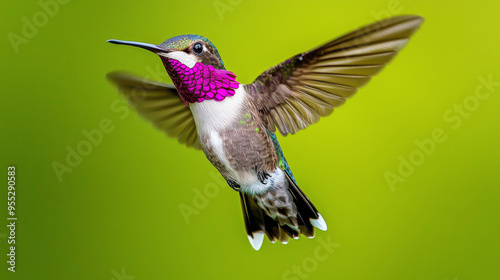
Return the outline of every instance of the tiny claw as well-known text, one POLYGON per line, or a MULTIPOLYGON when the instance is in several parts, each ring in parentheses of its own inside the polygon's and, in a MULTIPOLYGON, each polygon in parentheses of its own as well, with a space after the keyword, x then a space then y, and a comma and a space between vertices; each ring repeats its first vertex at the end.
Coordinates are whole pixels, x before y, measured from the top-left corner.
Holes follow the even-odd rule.
POLYGON ((272 176, 265 171, 259 171, 257 175, 257 176, 259 180, 262 184, 267 184, 266 179, 270 178, 272 176))
POLYGON ((235 182, 236 181, 231 180, 227 180, 228 185, 234 190, 238 192, 240 192, 241 188, 240 185, 235 182))

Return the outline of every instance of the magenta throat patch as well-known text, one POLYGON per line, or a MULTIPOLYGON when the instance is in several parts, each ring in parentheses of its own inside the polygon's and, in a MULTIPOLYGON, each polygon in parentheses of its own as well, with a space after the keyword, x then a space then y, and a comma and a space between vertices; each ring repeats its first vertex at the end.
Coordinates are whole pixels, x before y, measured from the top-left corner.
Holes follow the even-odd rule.
POLYGON ((199 62, 191 69, 177 60, 167 58, 166 61, 162 59, 179 94, 188 107, 190 103, 200 102, 207 100, 213 99, 216 101, 223 101, 226 97, 235 95, 235 91, 239 86, 239 82, 235 81, 236 75, 229 71, 217 69, 210 65, 205 65, 199 62))

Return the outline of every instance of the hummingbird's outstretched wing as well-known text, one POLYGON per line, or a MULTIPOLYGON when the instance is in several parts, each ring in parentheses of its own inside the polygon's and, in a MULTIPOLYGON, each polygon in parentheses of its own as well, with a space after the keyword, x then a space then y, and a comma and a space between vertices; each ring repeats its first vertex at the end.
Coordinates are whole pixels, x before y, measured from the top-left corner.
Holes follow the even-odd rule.
POLYGON ((165 131, 168 136, 177 138, 179 142, 195 149, 200 149, 196 128, 193 116, 190 110, 179 96, 174 86, 158 82, 145 80, 136 76, 120 72, 112 72, 107 74, 107 78, 118 87, 129 102, 140 114, 153 123, 154 126, 161 130, 165 131))
POLYGON ((268 129, 274 132, 276 126, 282 135, 292 134, 317 122, 320 118, 331 114, 334 108, 341 105, 356 92, 358 88, 364 85, 388 63, 407 42, 423 21, 419 16, 408 15, 390 18, 359 29, 314 49, 297 55, 261 74, 253 83, 246 86, 247 90, 253 98, 256 105, 268 124, 268 129))

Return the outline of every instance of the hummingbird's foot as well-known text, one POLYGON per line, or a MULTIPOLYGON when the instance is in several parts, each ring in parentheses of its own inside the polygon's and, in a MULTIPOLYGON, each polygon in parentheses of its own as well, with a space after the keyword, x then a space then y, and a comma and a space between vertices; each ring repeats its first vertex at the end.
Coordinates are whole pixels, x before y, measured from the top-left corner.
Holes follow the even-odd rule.
POLYGON ((257 176, 259 180, 262 184, 267 184, 266 179, 270 178, 272 176, 265 171, 259 171, 257 175, 257 176))
POLYGON ((227 180, 228 185, 234 190, 238 192, 242 189, 241 188, 240 185, 235 182, 236 181, 231 180, 227 180))

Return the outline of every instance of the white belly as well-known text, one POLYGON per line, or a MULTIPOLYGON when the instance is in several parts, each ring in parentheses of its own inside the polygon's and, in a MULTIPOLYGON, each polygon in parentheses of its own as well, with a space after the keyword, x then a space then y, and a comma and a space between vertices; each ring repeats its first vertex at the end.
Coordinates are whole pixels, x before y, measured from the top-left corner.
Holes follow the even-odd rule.
POLYGON ((224 144, 219 133, 224 133, 225 129, 230 127, 243 118, 247 111, 245 110, 247 94, 241 84, 236 91, 234 96, 226 98, 220 102, 213 100, 207 100, 200 103, 196 103, 190 104, 190 108, 193 114, 200 140, 204 138, 208 140, 208 146, 219 160, 231 178, 225 178, 235 180, 240 186, 243 192, 250 194, 264 193, 275 184, 283 184, 286 179, 284 173, 280 168, 276 168, 271 174, 270 178, 266 179, 266 184, 262 184, 258 179, 257 174, 254 170, 237 171, 231 166, 223 146, 224 144))
POLYGON ((253 179, 249 184, 241 185, 241 188, 244 193, 252 195, 257 194, 262 194, 268 191, 268 189, 274 186, 284 186, 286 178, 284 172, 277 166, 274 171, 268 175, 272 175, 267 179, 265 181, 266 184, 261 183, 258 179, 255 173, 253 175, 253 179))
POLYGON ((208 137, 208 145, 211 150, 219 160, 231 178, 225 178, 235 180, 237 184, 239 184, 243 192, 251 195, 264 193, 268 191, 268 189, 272 187, 276 184, 283 186, 286 179, 283 171, 278 166, 271 174, 270 178, 266 179, 264 184, 259 181, 257 174, 254 170, 237 171, 231 166, 223 146, 223 141, 220 136, 219 132, 211 131, 208 137))

